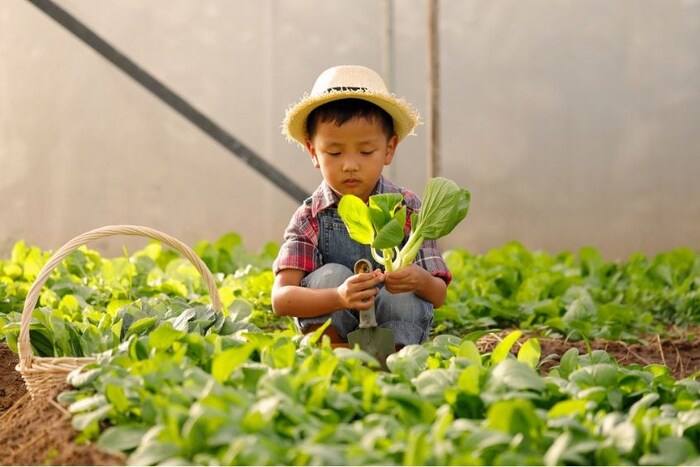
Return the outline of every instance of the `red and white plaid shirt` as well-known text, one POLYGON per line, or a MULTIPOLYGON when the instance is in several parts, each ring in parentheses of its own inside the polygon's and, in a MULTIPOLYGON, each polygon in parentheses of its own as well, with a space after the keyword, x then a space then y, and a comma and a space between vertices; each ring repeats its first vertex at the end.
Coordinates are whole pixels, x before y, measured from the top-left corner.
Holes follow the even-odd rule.
MULTIPOLYGON (((319 228, 318 215, 323 210, 337 205, 339 197, 324 180, 310 197, 299 207, 292 217, 284 235, 284 240, 277 257, 273 264, 273 270, 275 274, 284 269, 296 269, 311 272, 323 265, 321 255, 318 249, 319 228)), ((426 240, 422 244, 414 262, 436 277, 442 278, 448 285, 451 281, 452 277, 438 248, 436 240, 426 240)), ((399 187, 388 179, 382 176, 372 194, 391 193, 402 193, 407 209, 405 231, 407 235, 410 231, 411 226, 410 221, 411 214, 420 208, 421 201, 413 192, 399 187)))

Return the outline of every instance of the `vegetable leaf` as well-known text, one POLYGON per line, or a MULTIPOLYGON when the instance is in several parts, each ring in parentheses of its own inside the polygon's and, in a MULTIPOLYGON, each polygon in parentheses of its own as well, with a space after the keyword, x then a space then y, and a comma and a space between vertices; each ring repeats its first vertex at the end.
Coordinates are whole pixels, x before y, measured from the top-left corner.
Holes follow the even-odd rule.
POLYGON ((362 244, 371 245, 374 259, 389 271, 400 269, 413 262, 424 240, 429 239, 437 239, 448 234, 466 217, 470 202, 470 193, 451 180, 441 177, 436 177, 428 180, 425 191, 425 197, 420 212, 411 214, 411 232, 408 239, 402 248, 398 250, 405 238, 405 229, 407 214, 407 206, 401 206, 403 196, 398 193, 389 193, 370 196, 368 204, 364 203, 361 199, 353 195, 346 195, 341 198, 338 208, 338 213, 345 224, 352 239, 362 244), (380 256, 376 250, 382 251, 380 256))

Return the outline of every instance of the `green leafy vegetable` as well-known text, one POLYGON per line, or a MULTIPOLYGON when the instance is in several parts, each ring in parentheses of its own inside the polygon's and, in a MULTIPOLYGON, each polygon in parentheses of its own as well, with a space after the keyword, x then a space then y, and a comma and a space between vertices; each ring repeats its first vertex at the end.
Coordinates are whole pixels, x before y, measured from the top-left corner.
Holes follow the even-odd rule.
POLYGON ((406 206, 401 205, 403 198, 401 194, 391 193, 370 196, 368 205, 364 203, 361 199, 353 195, 346 195, 342 197, 338 207, 338 213, 345 224, 352 239, 362 244, 371 245, 374 259, 385 267, 387 271, 398 270, 407 266, 413 262, 423 242, 440 238, 450 233, 467 215, 471 199, 469 191, 459 187, 451 180, 441 177, 437 177, 428 180, 421 209, 411 217, 411 231, 405 244, 399 248, 404 240, 404 229, 407 213, 406 206), (381 251, 381 257, 377 251, 381 251))

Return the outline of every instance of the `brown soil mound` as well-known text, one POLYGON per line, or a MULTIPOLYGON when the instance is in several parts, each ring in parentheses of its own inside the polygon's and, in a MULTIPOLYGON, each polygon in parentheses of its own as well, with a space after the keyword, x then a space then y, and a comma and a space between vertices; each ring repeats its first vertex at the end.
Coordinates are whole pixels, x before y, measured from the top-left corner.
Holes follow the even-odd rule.
POLYGON ((14 369, 19 360, 4 343, 0 347, 0 462, 4 465, 122 465, 126 462, 121 456, 117 456, 100 451, 94 445, 88 444, 79 445, 75 443, 76 432, 71 425, 69 414, 55 402, 39 398, 32 400, 19 373, 14 369))
MULTIPOLYGON (((667 366, 676 379, 682 379, 700 372, 700 328, 693 329, 672 329, 667 337, 649 336, 643 339, 644 343, 627 343, 619 341, 595 340, 589 343, 591 350, 605 350, 621 365, 640 364, 638 365, 659 364, 667 366)), ((545 374, 554 366, 558 365, 560 357, 571 348, 578 348, 581 355, 588 353, 585 343, 538 337, 541 347, 541 352, 543 363, 540 367, 540 373, 545 374)), ((495 334, 491 334, 484 337, 477 342, 477 346, 481 352, 490 352, 511 330, 505 330, 495 334)), ((516 354, 520 346, 530 335, 524 334, 513 347, 512 352, 516 354)))
MULTIPOLYGON (((9 465, 124 465, 125 458, 100 451, 92 444, 75 444, 76 433, 71 425, 69 415, 55 402, 43 400, 32 400, 25 388, 23 380, 15 369, 18 359, 5 344, 0 344, 0 464, 9 465)), ((622 342, 596 341, 590 343, 592 349, 602 349, 614 356, 620 364, 663 364, 669 367, 676 378, 683 378, 700 371, 700 332, 686 333, 667 338, 647 338, 648 344, 627 344, 622 342)), ((572 347, 578 347, 582 355, 587 352, 584 342, 573 343, 555 339, 540 338, 542 356, 557 355, 543 364, 541 369, 544 374, 559 361, 559 357, 572 347)), ((495 335, 489 335, 478 342, 481 351, 490 351, 508 331, 495 335)))

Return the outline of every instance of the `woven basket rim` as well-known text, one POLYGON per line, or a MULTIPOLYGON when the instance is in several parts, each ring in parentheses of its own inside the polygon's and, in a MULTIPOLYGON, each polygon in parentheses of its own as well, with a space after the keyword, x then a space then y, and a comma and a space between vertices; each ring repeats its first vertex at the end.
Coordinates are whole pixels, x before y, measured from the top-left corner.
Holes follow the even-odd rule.
POLYGON ((67 375, 70 371, 96 361, 96 357, 42 357, 34 356, 31 346, 29 329, 32 315, 42 289, 54 268, 59 264, 71 253, 91 241, 115 235, 140 236, 157 240, 173 248, 189 260, 205 281, 213 308, 222 312, 222 305, 218 290, 213 275, 201 258, 188 246, 174 237, 153 228, 142 226, 126 225, 109 225, 90 230, 78 235, 67 242, 56 251, 40 271, 30 288, 25 299, 20 325, 20 332, 18 340, 18 348, 19 362, 16 368, 22 375, 26 382, 32 396, 42 391, 41 386, 37 387, 36 383, 41 383, 42 377, 37 377, 45 372, 46 376, 63 374, 67 375))

